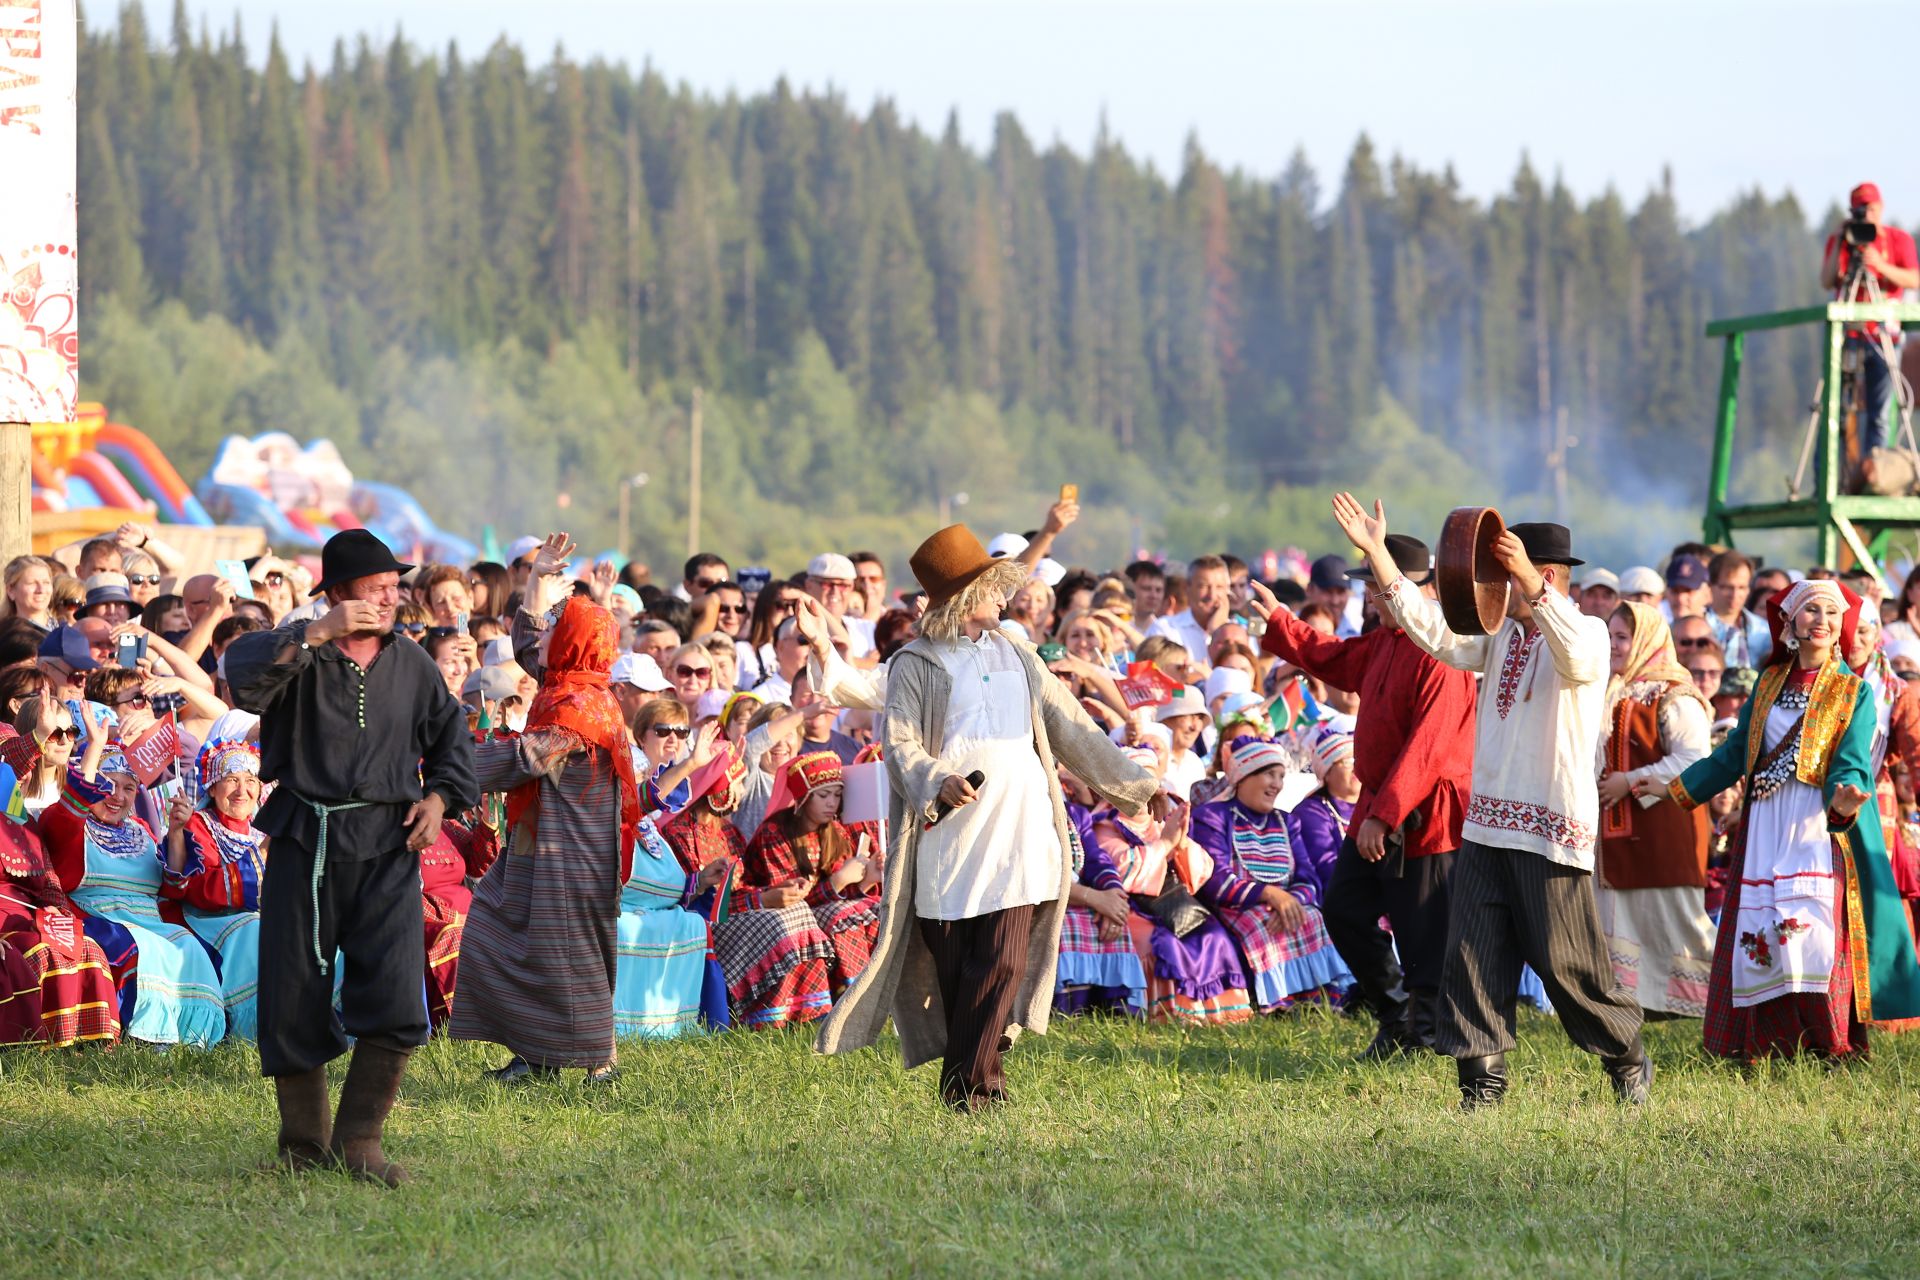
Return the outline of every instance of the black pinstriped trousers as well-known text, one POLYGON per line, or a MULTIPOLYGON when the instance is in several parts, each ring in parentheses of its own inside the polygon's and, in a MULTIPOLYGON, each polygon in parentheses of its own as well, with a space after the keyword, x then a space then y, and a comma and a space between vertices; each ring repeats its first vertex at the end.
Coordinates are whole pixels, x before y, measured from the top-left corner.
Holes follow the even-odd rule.
POLYGON ((940 1085, 941 1099, 951 1104, 974 1097, 992 1097, 1004 1092, 1002 1061, 1007 1045, 1005 1034, 1025 969, 1035 906, 1023 905, 950 922, 918 917, 920 932, 931 954, 947 1021, 947 1044, 940 1085))
POLYGON ((1570 1039, 1580 1048, 1607 1058, 1625 1056, 1635 1045, 1643 1017, 1638 1001, 1617 984, 1597 912, 1590 873, 1553 862, 1539 854, 1489 846, 1468 840, 1456 856, 1449 881, 1450 907, 1446 958, 1441 980, 1439 1024, 1434 1049, 1450 1057, 1471 1058, 1506 1052, 1514 1046, 1515 1004, 1523 963, 1531 965, 1541 980, 1570 1039))

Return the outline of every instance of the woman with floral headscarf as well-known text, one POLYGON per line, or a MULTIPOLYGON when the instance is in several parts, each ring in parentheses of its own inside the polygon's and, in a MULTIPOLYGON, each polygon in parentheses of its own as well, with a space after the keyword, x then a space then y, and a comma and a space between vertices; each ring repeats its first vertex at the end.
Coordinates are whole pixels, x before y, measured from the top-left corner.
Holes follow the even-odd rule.
POLYGON ((252 825, 261 797, 259 747, 246 736, 258 725, 258 717, 246 712, 231 712, 217 720, 196 757, 197 808, 184 790, 169 804, 169 827, 161 892, 163 917, 186 924, 218 959, 221 993, 227 1009, 227 1036, 252 1042, 257 1038, 257 1003, 260 941, 259 896, 266 862, 267 836, 252 825))
MULTIPOLYGON (((108 742, 117 722, 111 710, 98 704, 72 704, 88 735, 81 760, 68 771, 60 801, 41 814, 41 831, 55 873, 74 905, 86 916, 85 933, 98 942, 112 966, 120 995, 123 1029, 129 1038, 157 1045, 190 1044, 208 1046, 222 1039, 228 1024, 220 977, 208 953, 190 928, 162 917, 159 897, 166 868, 153 834, 132 811, 139 784, 121 748, 108 742)), ((188 814, 177 813, 183 826, 188 814)))
POLYGON ((1713 926, 1704 909, 1710 826, 1705 807, 1684 811, 1631 794, 1636 783, 1664 786, 1709 752, 1712 710, 1677 659, 1669 627, 1654 607, 1629 601, 1616 607, 1609 619, 1612 671, 1597 766, 1602 817, 1595 883, 1598 914, 1618 981, 1647 1011, 1693 1017, 1704 1014, 1713 952, 1713 926))
POLYGON ((839 820, 845 778, 840 758, 832 752, 814 752, 793 760, 784 770, 785 805, 766 818, 745 851, 740 902, 755 905, 767 892, 783 887, 799 889, 835 949, 830 988, 836 993, 844 990, 866 966, 877 934, 881 859, 874 833, 864 825, 850 827, 839 820))
POLYGON ((483 792, 505 792, 509 847, 478 883, 464 928, 459 992, 449 1026, 452 1038, 499 1042, 513 1051, 514 1059, 491 1075, 503 1082, 555 1075, 561 1068, 586 1067, 590 1083, 612 1080, 621 896, 638 857, 636 850, 646 809, 625 724, 608 683, 617 648, 617 629, 610 613, 582 596, 565 600, 546 646, 541 684, 520 737, 476 746, 475 767, 483 792))
POLYGON ((1743 1061, 1804 1051, 1832 1059, 1866 1051, 1868 1023, 1920 1016, 1920 965, 1885 848, 1872 793, 1871 750, 1876 727, 1870 690, 1842 661, 1862 601, 1832 580, 1808 580, 1776 593, 1767 604, 1774 655, 1726 741, 1663 788, 1656 780, 1635 784, 1640 794, 1663 794, 1689 810, 1744 778, 1746 806, 1716 944, 1703 1025, 1708 1052, 1743 1061))

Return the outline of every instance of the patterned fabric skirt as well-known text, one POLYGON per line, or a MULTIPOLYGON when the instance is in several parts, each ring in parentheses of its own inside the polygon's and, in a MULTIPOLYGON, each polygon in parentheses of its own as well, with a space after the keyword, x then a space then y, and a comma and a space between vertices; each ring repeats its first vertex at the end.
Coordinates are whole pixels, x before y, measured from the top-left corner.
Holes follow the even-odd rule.
POLYGON ((186 1044, 210 1046, 223 1038, 228 1022, 219 973, 205 946, 189 928, 162 919, 157 899, 82 887, 72 893, 73 904, 86 914, 85 934, 99 943, 121 988, 123 1034, 130 1038, 161 1045, 186 1044))
POLYGON ((836 997, 855 981, 866 967, 877 939, 879 923, 879 897, 869 895, 860 898, 836 900, 812 908, 818 927, 829 937, 835 954, 831 972, 831 992, 836 997))
POLYGON ((1146 976, 1149 1020, 1189 1023, 1235 1023, 1250 1020, 1254 1013, 1241 960, 1230 935, 1216 918, 1181 939, 1136 908, 1129 916, 1129 931, 1146 976))
POLYGON ((1646 1010, 1696 1018, 1705 1014, 1714 950, 1714 929, 1705 912, 1704 889, 1684 886, 1618 890, 1595 884, 1598 913, 1617 981, 1646 1010))
POLYGON ((438 1031, 451 1017, 467 910, 471 905, 471 893, 462 887, 456 891, 429 891, 422 894, 424 936, 426 951, 426 995, 430 1027, 438 1031))
MULTIPOLYGON (((1834 964, 1827 993, 1791 993, 1748 1007, 1733 1006, 1733 953, 1738 944, 1739 901, 1742 889, 1740 876, 1730 876, 1715 948, 1703 1028, 1704 1048, 1715 1055, 1746 1061, 1772 1056, 1790 1058, 1803 1049, 1821 1056, 1837 1057, 1866 1052, 1867 1031, 1855 1012, 1853 993, 1852 947, 1843 878, 1835 877, 1833 917, 1835 924, 1834 964)), ((1743 851, 1736 851, 1736 866, 1743 865, 1743 851)))
POLYGON ((1304 920, 1293 930, 1281 930, 1273 909, 1264 905, 1243 908, 1221 907, 1215 912, 1235 938, 1254 977, 1253 991, 1257 1007, 1264 1013, 1286 1008, 1301 997, 1339 997, 1353 982, 1352 975, 1330 942, 1319 909, 1302 903, 1304 920))
POLYGON ((52 916, 4 881, 0 881, 0 1046, 29 1043, 61 1047, 80 1042, 112 1042, 120 1033, 118 997, 108 963, 98 944, 86 936, 80 919, 69 915, 52 916))
POLYGON ((618 957, 614 1004, 615 1034, 651 1038, 670 1038, 698 1029, 708 939, 705 919, 655 895, 629 889, 623 892, 618 928, 618 957))
POLYGON ((257 911, 208 911, 186 904, 180 910, 185 924, 210 952, 219 975, 221 995, 227 1014, 226 1036, 252 1043, 258 1039, 258 1007, 260 918, 257 911))
POLYGON ((1147 976, 1130 934, 1125 931, 1112 943, 1100 940, 1101 919, 1089 908, 1070 906, 1066 909, 1059 951, 1054 1006, 1061 1013, 1074 1014, 1093 1010, 1140 1015, 1146 1012, 1147 976))
POLYGON ((819 926, 812 910, 803 903, 784 908, 751 910, 733 914, 713 928, 714 947, 726 977, 734 1025, 762 1028, 809 1022, 825 1016, 831 1009, 830 978, 836 954, 833 942, 819 926))

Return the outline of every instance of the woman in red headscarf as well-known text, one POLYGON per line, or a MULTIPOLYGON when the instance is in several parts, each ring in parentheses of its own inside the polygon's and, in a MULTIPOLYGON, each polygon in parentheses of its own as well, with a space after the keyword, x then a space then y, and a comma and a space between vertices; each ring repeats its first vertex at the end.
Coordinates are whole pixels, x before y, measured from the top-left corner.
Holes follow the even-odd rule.
POLYGON ((836 996, 864 970, 877 937, 881 862, 877 841, 864 826, 851 828, 839 820, 844 787, 842 762, 833 752, 815 752, 789 762, 784 775, 786 806, 768 815, 745 850, 741 899, 756 905, 783 905, 796 900, 808 906, 835 949, 830 988, 836 996))
POLYGON ((621 896, 644 815, 626 726, 608 684, 617 652, 617 627, 610 613, 583 597, 568 598, 546 648, 544 673, 523 733, 515 739, 477 744, 474 763, 483 792, 507 791, 508 849, 477 884, 462 943, 460 979, 450 1029, 452 1038, 500 1042, 515 1053, 512 1061, 493 1075, 502 1080, 551 1075, 563 1067, 585 1067, 594 1082, 612 1078, 614 1051, 614 997, 621 896))
POLYGON ((1663 794, 1689 809, 1744 779, 1746 807, 1714 953, 1704 1025, 1705 1046, 1711 1053, 1745 1061, 1806 1051, 1828 1059, 1865 1053, 1868 1023, 1920 1016, 1920 966, 1886 852, 1873 797, 1872 748, 1877 726, 1870 689, 1844 662, 1862 601, 1833 581, 1804 581, 1774 595, 1768 609, 1776 660, 1763 672, 1736 726, 1721 746, 1664 787, 1656 782, 1634 784, 1640 794, 1663 794))

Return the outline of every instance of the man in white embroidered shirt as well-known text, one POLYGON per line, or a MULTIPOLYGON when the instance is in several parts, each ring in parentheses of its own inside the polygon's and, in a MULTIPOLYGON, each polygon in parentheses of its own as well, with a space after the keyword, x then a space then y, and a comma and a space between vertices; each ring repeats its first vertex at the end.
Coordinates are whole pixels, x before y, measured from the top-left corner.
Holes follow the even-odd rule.
POLYGON ((1602 724, 1610 657, 1605 622, 1582 614, 1565 595, 1574 559, 1564 525, 1515 524, 1494 545, 1494 555, 1509 576, 1507 621, 1491 636, 1459 636, 1449 629, 1438 606, 1405 583, 1385 547, 1386 519, 1379 501, 1370 516, 1350 494, 1341 493, 1332 505, 1343 530, 1369 561, 1395 618, 1414 642, 1447 666, 1482 673, 1471 798, 1453 873, 1447 949, 1436 1050, 1456 1058, 1463 1109, 1499 1102, 1508 1085, 1504 1053, 1513 1046, 1515 994, 1523 962, 1538 973, 1570 1040, 1601 1057, 1617 1097, 1630 1103, 1646 1100, 1653 1068, 1641 1042, 1639 1002, 1617 984, 1590 885, 1599 808, 1593 759, 1602 724))

